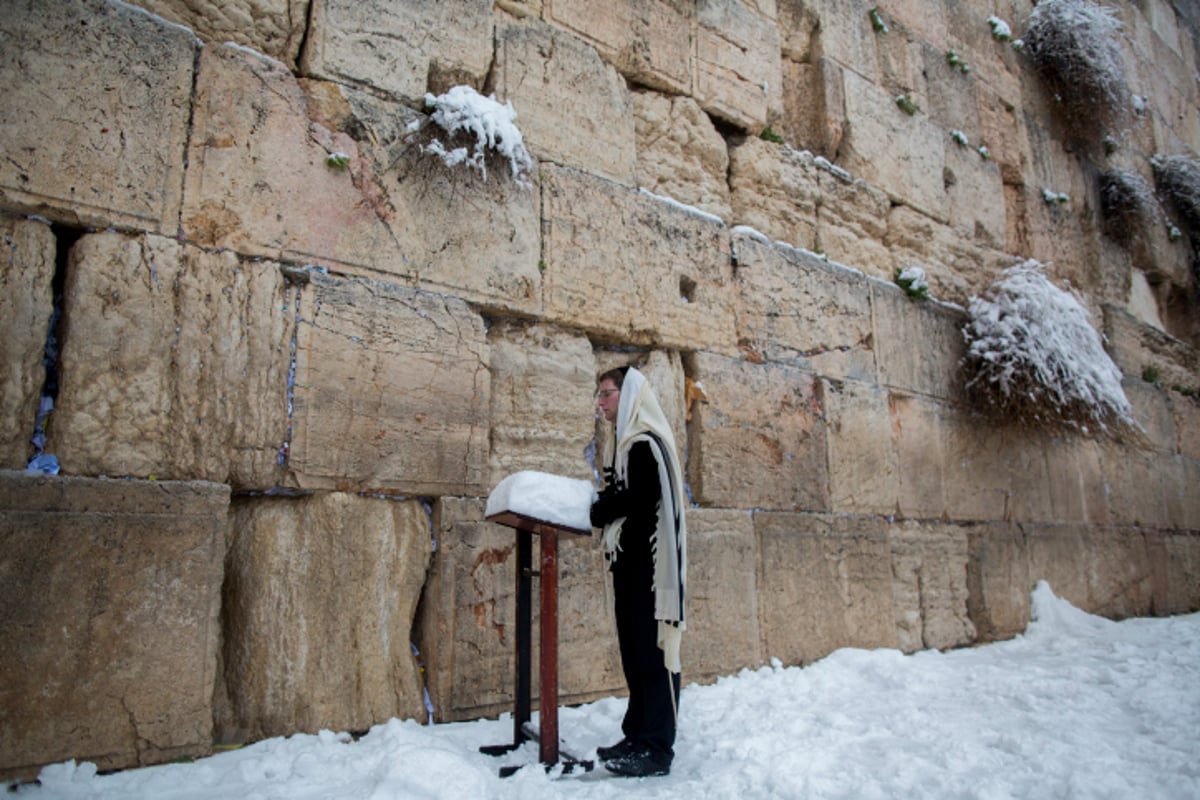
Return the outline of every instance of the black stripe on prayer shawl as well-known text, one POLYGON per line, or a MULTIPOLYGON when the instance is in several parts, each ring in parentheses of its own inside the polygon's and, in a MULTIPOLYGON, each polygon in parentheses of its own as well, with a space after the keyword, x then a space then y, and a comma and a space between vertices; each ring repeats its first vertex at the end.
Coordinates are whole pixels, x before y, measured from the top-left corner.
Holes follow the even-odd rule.
MULTIPOLYGON (((670 467, 672 462, 666 446, 664 442, 659 435, 648 429, 646 434, 657 448, 667 467, 665 471, 668 477, 670 496, 674 509, 673 522, 676 554, 676 562, 679 566, 679 584, 678 589, 679 603, 678 616, 682 620, 684 615, 685 591, 682 551, 679 533, 680 525, 680 518, 683 512, 678 501, 679 494, 676 490, 674 472, 670 467)), ((657 540, 653 546, 657 549, 657 540)))

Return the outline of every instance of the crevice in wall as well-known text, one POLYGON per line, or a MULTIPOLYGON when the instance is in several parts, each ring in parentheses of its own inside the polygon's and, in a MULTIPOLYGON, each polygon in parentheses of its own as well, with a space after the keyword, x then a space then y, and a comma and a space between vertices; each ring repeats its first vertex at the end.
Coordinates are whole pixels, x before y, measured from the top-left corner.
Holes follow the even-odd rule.
POLYGON ((81 229, 52 224, 51 231, 55 238, 56 252, 55 270, 52 280, 52 311, 48 321, 43 356, 44 377, 31 442, 34 449, 26 468, 57 475, 59 468, 56 456, 45 452, 46 438, 50 417, 59 393, 61 365, 60 359, 65 327, 63 317, 64 296, 69 259, 71 249, 85 232, 81 229))

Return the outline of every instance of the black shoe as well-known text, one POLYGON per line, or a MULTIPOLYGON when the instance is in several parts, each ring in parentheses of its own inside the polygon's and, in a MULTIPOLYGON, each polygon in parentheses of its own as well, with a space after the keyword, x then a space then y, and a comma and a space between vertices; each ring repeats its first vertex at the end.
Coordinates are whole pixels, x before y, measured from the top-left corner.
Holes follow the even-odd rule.
POLYGON ((627 738, 622 738, 619 742, 611 746, 602 746, 597 748, 597 756, 599 760, 603 762, 623 757, 631 753, 636 748, 633 742, 627 738))
POLYGON ((639 777, 662 776, 668 775, 670 770, 670 758, 656 755, 645 749, 638 748, 623 756, 603 761, 606 769, 616 775, 628 777, 639 777))

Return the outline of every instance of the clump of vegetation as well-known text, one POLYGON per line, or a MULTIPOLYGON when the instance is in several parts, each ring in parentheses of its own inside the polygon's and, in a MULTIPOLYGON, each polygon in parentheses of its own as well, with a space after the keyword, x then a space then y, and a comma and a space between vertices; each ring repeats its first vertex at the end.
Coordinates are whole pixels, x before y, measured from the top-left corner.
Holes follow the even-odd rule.
POLYGON ((1057 192, 1048 188, 1042 188, 1042 195, 1045 202, 1049 205, 1062 205, 1070 202, 1070 197, 1065 193, 1057 192))
POLYGON ((868 12, 871 23, 873 28, 876 33, 886 33, 889 31, 888 27, 880 15, 877 7, 871 7, 868 12))
POLYGON ((1154 365, 1147 365, 1144 369, 1141 377, 1143 381, 1161 389, 1163 385, 1158 367, 1154 365))
POLYGON ((950 132, 951 138, 959 145, 966 148, 969 144, 969 140, 965 133, 960 130, 955 129, 950 132))
POLYGON ((456 86, 441 95, 426 94, 425 102, 430 124, 417 124, 408 132, 421 152, 436 158, 448 168, 464 167, 478 172, 486 181, 489 166, 507 165, 511 176, 520 187, 530 187, 529 174, 533 167, 533 159, 523 145, 523 138, 515 124, 516 114, 511 103, 498 103, 493 96, 484 97, 468 86, 456 86))
POLYGON ((1147 180, 1137 173, 1121 170, 1111 170, 1100 175, 1100 203, 1103 231, 1114 240, 1125 247, 1133 243, 1157 220, 1157 202, 1152 188, 1147 180))
POLYGON ((1007 22, 995 16, 990 16, 987 21, 991 29, 993 38, 1002 42, 1008 42, 1012 40, 1012 35, 1011 28, 1007 22))
POLYGON ((968 63, 957 54, 955 50, 952 49, 947 51, 945 55, 947 63, 953 68, 957 69, 964 74, 969 74, 972 69, 968 63))
POLYGON ((914 265, 903 268, 896 268, 894 282, 904 290, 911 300, 925 300, 929 298, 929 289, 923 268, 914 265))
POLYGON ((1086 0, 1041 0, 1031 12, 1023 39, 1025 52, 1029 54, 1039 73, 1072 111, 1086 113, 1080 120, 1099 120, 1105 124, 1116 122, 1124 116, 1129 104, 1130 92, 1125 80, 1118 43, 1122 27, 1113 10, 1086 0))
POLYGON ((895 101, 898 107, 907 114, 911 116, 916 114, 920 110, 909 94, 904 94, 896 97, 895 101))
POLYGON ((969 319, 962 332, 968 348, 962 364, 968 375, 967 388, 975 402, 1008 419, 1037 427, 1078 429, 1086 432, 1090 426, 1138 428, 1122 386, 1122 374, 1105 351, 1099 333, 1088 323, 1088 313, 1076 293, 1058 288, 1045 277, 1043 265, 1032 259, 1009 268, 979 297, 970 298, 969 319))
POLYGON ((783 144, 784 142, 783 137, 773 131, 772 127, 769 125, 764 128, 760 134, 760 139, 777 144, 783 144))
POLYGON ((348 154, 341 152, 329 153, 325 160, 326 165, 332 168, 343 172, 347 169, 351 159, 348 154))
POLYGON ((1164 156, 1160 154, 1154 156, 1151 160, 1159 193, 1184 229, 1194 243, 1200 242, 1200 161, 1180 155, 1164 156))
POLYGON ((986 145, 982 145, 978 148, 978 152, 983 160, 987 161, 991 159, 990 152, 986 145))

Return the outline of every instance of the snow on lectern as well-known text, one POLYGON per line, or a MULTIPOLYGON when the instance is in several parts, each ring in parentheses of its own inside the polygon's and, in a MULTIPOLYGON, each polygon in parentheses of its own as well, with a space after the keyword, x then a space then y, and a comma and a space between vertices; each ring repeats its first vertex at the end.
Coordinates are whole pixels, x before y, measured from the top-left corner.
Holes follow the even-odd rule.
MULTIPOLYGON (((500 482, 489 496, 485 512, 486 520, 516 529, 517 540, 516 587, 517 618, 514 725, 513 743, 479 748, 486 754, 497 756, 510 752, 528 740, 538 740, 540 761, 548 769, 560 762, 557 716, 558 707, 557 638, 557 541, 561 535, 591 536, 590 508, 596 492, 590 482, 534 471, 522 471, 509 476, 500 482), (531 724, 531 586, 534 575, 539 578, 540 622, 539 629, 540 727, 535 730, 531 724), (540 538, 540 564, 536 573, 532 568, 532 537, 535 533, 540 538)), ((578 760, 563 752, 564 772, 579 767, 590 771, 593 763, 578 760)), ((509 776, 520 767, 503 767, 501 776, 509 776)))

